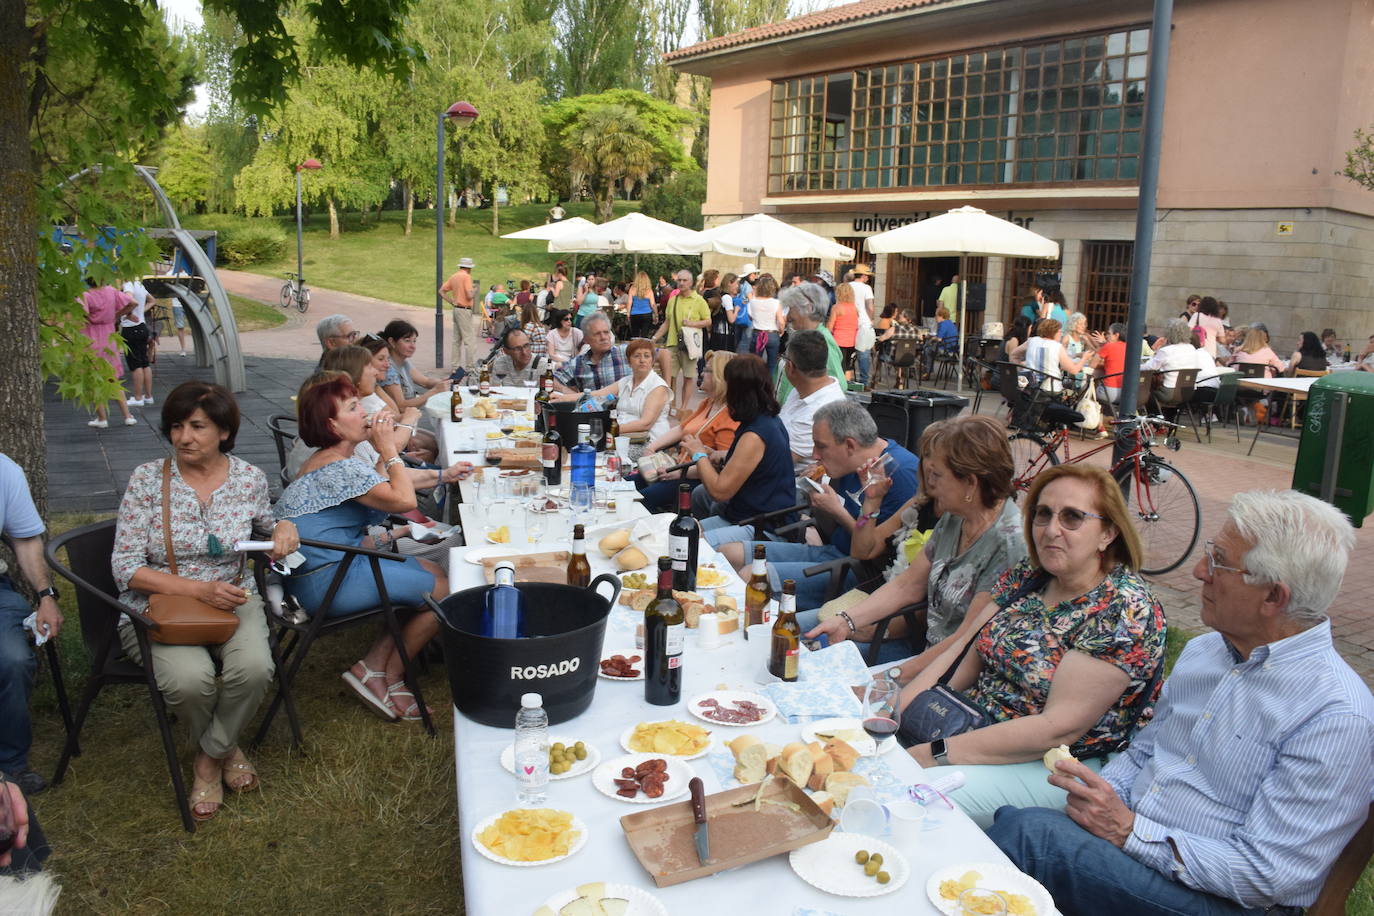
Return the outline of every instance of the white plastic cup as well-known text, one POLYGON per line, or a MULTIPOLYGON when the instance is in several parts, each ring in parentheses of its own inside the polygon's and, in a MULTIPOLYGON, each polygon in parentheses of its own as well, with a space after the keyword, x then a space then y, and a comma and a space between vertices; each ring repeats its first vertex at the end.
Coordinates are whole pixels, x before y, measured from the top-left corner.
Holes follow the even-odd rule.
POLYGON ((890 802, 885 807, 889 816, 890 829, 894 838, 903 845, 907 845, 917 840, 923 828, 923 822, 927 814, 925 806, 913 801, 903 799, 890 802))
POLYGON ((886 837, 890 832, 890 815, 888 809, 878 802, 871 789, 867 787, 854 787, 850 792, 840 814, 839 823, 844 832, 876 837, 886 837))
POLYGON ((614 443, 616 454, 621 458, 622 462, 629 462, 629 447, 630 441, 629 436, 615 436, 614 443))
POLYGON ((719 626, 719 616, 715 613, 702 613, 698 620, 698 644, 701 649, 713 649, 721 646, 721 636, 719 626))
POLYGON ((746 643, 746 652, 749 667, 753 669, 756 683, 763 684, 773 683, 779 680, 768 671, 772 640, 772 623, 748 626, 745 631, 746 643))

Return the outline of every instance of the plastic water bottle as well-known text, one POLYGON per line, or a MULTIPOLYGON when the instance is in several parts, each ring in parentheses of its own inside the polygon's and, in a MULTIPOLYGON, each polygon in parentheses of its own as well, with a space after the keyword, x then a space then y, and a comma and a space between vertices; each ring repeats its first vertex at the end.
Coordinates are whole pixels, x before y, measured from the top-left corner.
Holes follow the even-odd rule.
POLYGON ((520 709, 515 719, 514 758, 518 802, 524 807, 540 807, 546 802, 546 788, 549 778, 549 749, 548 716, 542 705, 542 696, 538 693, 527 693, 522 696, 520 709))
POLYGON ((571 449, 571 485, 575 487, 581 484, 594 490, 596 482, 596 448, 590 443, 590 424, 578 424, 577 445, 571 449))

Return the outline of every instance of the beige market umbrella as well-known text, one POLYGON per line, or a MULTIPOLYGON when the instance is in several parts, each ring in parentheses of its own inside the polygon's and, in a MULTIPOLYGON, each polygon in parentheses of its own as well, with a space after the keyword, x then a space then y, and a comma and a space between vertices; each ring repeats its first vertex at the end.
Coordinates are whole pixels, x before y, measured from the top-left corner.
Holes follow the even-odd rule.
POLYGON ((851 260, 855 254, 854 250, 831 239, 810 232, 765 214, 757 214, 705 230, 700 233, 703 251, 713 251, 734 256, 755 259, 761 255, 783 259, 814 258, 841 261, 851 260))

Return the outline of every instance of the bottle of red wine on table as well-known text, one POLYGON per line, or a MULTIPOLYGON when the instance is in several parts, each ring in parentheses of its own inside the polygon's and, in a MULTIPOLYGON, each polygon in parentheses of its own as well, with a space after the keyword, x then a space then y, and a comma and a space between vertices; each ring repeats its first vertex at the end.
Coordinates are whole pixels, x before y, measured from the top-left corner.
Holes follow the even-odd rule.
POLYGON ((700 527, 691 510, 692 483, 681 483, 679 487, 678 513, 669 528, 669 553, 674 574, 673 588, 679 591, 695 591, 699 547, 700 527))
POLYGON ((682 674, 681 660, 685 639, 685 617, 683 607, 673 596, 674 569, 669 557, 659 557, 657 595, 645 608, 645 638, 644 642, 645 698, 648 703, 662 706, 675 705, 680 701, 682 674))

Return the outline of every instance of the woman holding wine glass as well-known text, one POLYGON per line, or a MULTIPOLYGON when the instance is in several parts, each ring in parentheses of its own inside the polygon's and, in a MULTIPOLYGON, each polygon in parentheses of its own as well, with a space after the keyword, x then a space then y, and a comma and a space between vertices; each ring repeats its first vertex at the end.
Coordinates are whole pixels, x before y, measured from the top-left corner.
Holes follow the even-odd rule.
MULTIPOLYGON (((728 352, 714 352, 707 355, 701 388, 703 397, 693 413, 662 435, 651 440, 645 448, 645 455, 670 449, 674 451, 677 463, 689 462, 692 453, 680 445, 686 436, 695 436, 710 454, 723 458, 734 441, 740 422, 728 411, 726 367, 735 354, 728 352)), ((660 479, 651 483, 636 474, 635 481, 645 508, 652 512, 672 511, 676 509, 678 486, 683 479, 700 477, 695 467, 690 467, 672 477, 660 479)))
POLYGON ((1047 783, 1041 757, 1051 748, 1067 744, 1074 757, 1096 770, 1128 744, 1136 729, 1149 720, 1161 685, 1165 637, 1164 610, 1138 572, 1142 549, 1119 487, 1104 468, 1075 463, 1049 468, 1037 477, 1025 501, 1023 519, 1029 557, 1002 575, 988 604, 975 612, 976 634, 951 646, 903 689, 899 705, 899 739, 922 767, 957 765, 968 780, 960 793, 960 807, 981 827, 989 826, 998 806, 1062 808, 1065 792, 1047 783), (948 675, 947 686, 984 711, 990 724, 943 739, 927 741, 920 722, 927 698, 918 696, 948 675))

